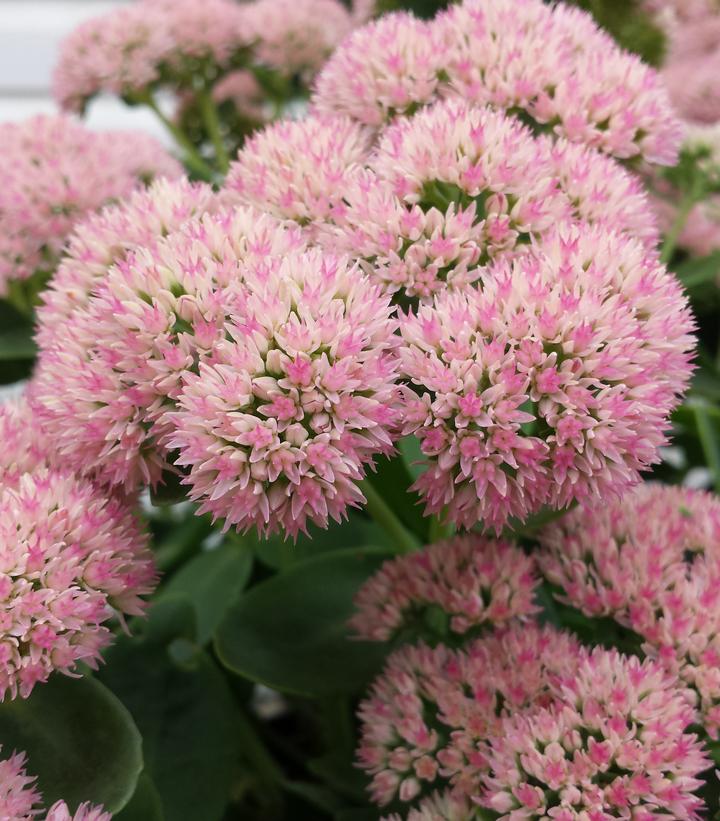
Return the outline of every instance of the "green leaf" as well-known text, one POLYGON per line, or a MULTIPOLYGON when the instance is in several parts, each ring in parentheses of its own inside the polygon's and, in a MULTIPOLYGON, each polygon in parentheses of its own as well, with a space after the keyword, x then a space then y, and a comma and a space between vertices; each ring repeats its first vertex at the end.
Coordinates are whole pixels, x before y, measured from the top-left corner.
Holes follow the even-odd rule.
POLYGON ((259 537, 255 532, 233 537, 251 549, 262 563, 274 569, 286 569, 299 562, 324 553, 351 548, 357 548, 369 545, 386 546, 391 547, 389 538, 379 526, 360 513, 354 511, 349 513, 348 520, 340 524, 332 523, 325 530, 311 524, 308 537, 301 534, 295 542, 277 535, 266 538, 259 537))
POLYGON ((147 773, 143 772, 140 776, 135 792, 131 800, 120 813, 114 816, 114 821, 164 821, 161 798, 156 788, 147 773))
POLYGON ((311 782, 285 780, 282 784, 283 788, 287 791, 298 796, 308 803, 329 814, 341 809, 345 806, 344 802, 334 793, 325 787, 311 782))
POLYGON ((354 766, 350 756, 342 755, 334 750, 326 755, 307 761, 307 770, 315 775, 333 788, 336 792, 357 803, 367 803, 368 795, 367 789, 368 783, 368 777, 354 766))
POLYGON ((235 673, 282 691, 311 697, 342 693, 357 693, 378 670, 386 651, 382 645, 351 640, 346 632, 346 623, 353 611, 353 598, 359 587, 389 555, 383 550, 369 548, 364 550, 338 551, 307 560, 250 589, 227 614, 216 634, 215 648, 221 662, 235 673))
POLYGON ((24 329, 19 329, 3 330, 0 334, 0 362, 4 362, 18 360, 33 360, 37 353, 37 348, 32 336, 32 328, 29 327, 24 329))
POLYGON ((194 612, 191 602, 184 598, 167 598, 153 607, 143 633, 133 638, 124 636, 108 652, 100 676, 126 704, 142 733, 146 771, 153 781, 161 798, 164 816, 169 821, 219 821, 225 812, 240 754, 240 743, 235 724, 235 705, 223 676, 207 654, 194 644, 194 612))
POLYGON ((169 581, 162 590, 162 596, 180 594, 185 594, 194 606, 197 620, 197 639, 200 644, 205 644, 211 637, 229 606, 233 604, 249 579, 253 563, 253 553, 236 542, 230 541, 223 544, 218 548, 200 553, 183 566, 169 581))
POLYGON ((129 712, 108 689, 92 677, 70 678, 55 674, 47 684, 37 686, 28 700, 18 698, 0 705, 0 737, 5 753, 13 750, 26 751, 28 758, 28 772, 38 777, 37 784, 47 806, 62 798, 74 810, 83 800, 102 805, 110 812, 117 812, 131 799, 143 766, 140 735, 129 712))

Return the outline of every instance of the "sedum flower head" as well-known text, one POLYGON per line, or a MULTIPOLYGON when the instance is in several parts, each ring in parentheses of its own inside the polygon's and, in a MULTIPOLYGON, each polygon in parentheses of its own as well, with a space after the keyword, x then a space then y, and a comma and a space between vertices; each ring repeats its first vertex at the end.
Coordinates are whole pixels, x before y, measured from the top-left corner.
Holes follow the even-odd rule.
POLYGON ((494 259, 512 256, 565 220, 580 219, 638 237, 649 245, 657 241, 654 214, 639 184, 612 159, 594 150, 562 140, 555 143, 548 138, 537 139, 518 120, 499 111, 451 100, 430 105, 410 118, 400 119, 384 130, 366 168, 351 168, 345 175, 346 184, 332 211, 331 222, 316 229, 323 247, 360 256, 367 271, 385 283, 400 299, 429 299, 433 294, 465 287, 483 275, 480 266, 494 259))
POLYGON ((82 23, 62 42, 53 80, 55 98, 63 109, 81 112, 88 101, 97 94, 106 92, 136 100, 158 85, 184 86, 195 75, 208 73, 217 75, 231 69, 240 55, 248 49, 255 37, 247 11, 230 0, 145 0, 130 6, 118 8, 82 23))
POLYGON ((538 582, 534 563, 523 551, 507 542, 489 540, 475 534, 467 534, 388 561, 359 590, 355 600, 357 612, 350 621, 355 634, 363 638, 378 641, 390 640, 404 630, 414 630, 419 619, 433 608, 438 609, 449 618, 449 630, 462 634, 483 626, 499 625, 511 619, 532 614, 538 610, 532 599, 538 582))
POLYGON ((462 650, 452 651, 442 644, 435 647, 406 645, 392 654, 360 707, 361 743, 358 752, 358 765, 372 777, 370 789, 374 801, 382 806, 396 799, 410 803, 429 790, 439 790, 450 784, 458 794, 469 796, 478 790, 480 778, 487 765, 487 744, 505 716, 546 704, 551 697, 551 685, 558 677, 571 673, 578 664, 581 649, 575 639, 550 627, 542 628, 532 623, 515 622, 505 629, 475 641, 462 650))
POLYGON ((243 307, 225 329, 229 340, 216 345, 211 362, 201 362, 197 373, 185 372, 177 412, 167 416, 175 429, 166 446, 179 452, 175 463, 187 469, 191 498, 201 503, 200 509, 243 529, 254 526, 263 533, 281 529, 292 536, 306 529, 308 520, 326 528, 330 518, 340 521, 348 508, 365 501, 356 484, 376 455, 390 453, 398 421, 398 402, 395 323, 389 298, 344 259, 327 256, 316 249, 288 255, 276 269, 263 265, 245 270, 243 307))
POLYGON ((412 114, 417 107, 433 100, 437 94, 443 63, 443 54, 439 40, 434 34, 431 24, 420 20, 405 12, 398 12, 384 16, 356 30, 343 41, 330 58, 317 78, 311 104, 318 112, 345 114, 366 125, 380 127, 397 115, 412 114))
POLYGON ((715 738, 720 731, 720 550, 720 500, 707 492, 647 483, 619 501, 599 508, 580 508, 542 531, 540 562, 546 577, 559 588, 558 597, 590 616, 610 616, 643 637, 645 652, 656 657, 696 690, 707 730, 715 738))
POLYGON ((95 666, 101 649, 111 641, 111 631, 104 625, 113 614, 141 615, 145 607, 141 597, 152 592, 155 584, 155 571, 145 537, 129 508, 116 497, 105 497, 87 480, 75 478, 65 472, 42 468, 22 475, 15 484, 0 490, 0 601, 4 604, 0 616, 0 697, 28 696, 37 682, 44 682, 55 669, 70 674, 80 661, 95 666))
POLYGON ((31 408, 27 395, 33 391, 32 387, 21 396, 3 401, 0 405, 0 440, 2 447, 0 454, 0 487, 15 484, 23 474, 43 467, 56 466, 50 438, 44 434, 31 408))
MULTIPOLYGON (((476 815, 477 807, 468 797, 456 792, 448 790, 443 792, 434 792, 424 799, 415 807, 411 807, 405 817, 407 821, 471 821, 476 815)), ((402 821, 402 817, 398 814, 394 814, 382 817, 381 821, 402 821)))
POLYGON ((571 203, 572 218, 591 224, 604 226, 609 229, 632 236, 642 241, 651 249, 659 243, 660 234, 652 204, 639 177, 625 169, 619 162, 597 150, 562 138, 551 141, 546 137, 550 144, 549 149, 554 172, 557 176, 560 188, 571 203))
MULTIPOLYGON (((35 785, 36 777, 28 775, 26 771, 26 755, 22 753, 13 753, 9 758, 0 760, 0 817, 5 821, 30 821, 39 817, 43 811, 37 807, 42 803, 42 797, 35 785)), ((64 801, 57 801, 44 816, 45 821, 110 821, 111 815, 101 807, 93 806, 89 803, 80 804, 73 815, 64 801)))
POLYGON ((0 128, 3 151, 0 167, 3 183, 0 197, 0 294, 5 293, 10 280, 28 278, 37 270, 52 271, 69 233, 76 222, 111 201, 126 196, 153 176, 180 177, 182 168, 157 141, 147 135, 131 132, 94 133, 68 117, 40 115, 19 123, 5 123, 0 128))
POLYGON ((80 804, 74 814, 69 809, 67 805, 64 801, 58 801, 50 808, 46 817, 45 821, 111 821, 112 816, 101 807, 92 805, 88 802, 80 804))
POLYGON ((321 67, 333 51, 353 27, 352 17, 343 4, 335 0, 256 0, 248 8, 251 28, 257 32, 256 57, 261 63, 277 70, 286 75, 299 74, 311 78, 321 67))
POLYGON ((684 20, 679 8, 674 13, 666 14, 661 23, 666 30, 668 45, 661 73, 674 106, 682 118, 693 123, 715 124, 720 116, 720 98, 714 78, 720 67, 718 48, 720 44, 720 9, 713 3, 706 3, 706 8, 702 10, 700 2, 696 11, 690 13, 684 20))
POLYGON ((695 716, 682 687, 657 664, 596 648, 562 684, 556 706, 505 718, 490 744, 489 766, 482 803, 498 813, 501 820, 551 818, 555 821, 614 818, 651 819, 670 817, 682 821, 699 821, 705 803, 693 793, 703 783, 698 777, 709 762, 696 736, 687 731, 695 716))
POLYGON ((210 209, 213 202, 212 188, 201 183, 191 183, 183 178, 176 180, 159 179, 145 189, 134 192, 121 203, 110 205, 97 214, 93 214, 78 224, 71 235, 57 271, 42 294, 42 305, 37 312, 38 331, 37 336, 41 349, 49 348, 56 344, 63 345, 63 329, 76 310, 84 310, 98 285, 103 281, 112 265, 127 258, 138 247, 153 248, 160 238, 174 231, 189 219, 210 209))
POLYGON ((326 221, 343 194, 348 169, 354 164, 363 162, 370 151, 370 132, 345 116, 312 115, 298 121, 282 120, 270 125, 247 140, 230 169, 221 196, 222 201, 231 205, 242 204, 251 205, 285 219, 292 219, 303 225, 326 221))
POLYGON ((103 484, 122 485, 129 491, 143 484, 156 484, 169 465, 162 439, 169 427, 162 422, 166 412, 172 409, 182 387, 182 374, 189 369, 197 370, 199 360, 211 357, 215 345, 226 336, 225 323, 242 308, 244 272, 248 266, 271 269, 283 255, 305 246, 300 230, 247 207, 197 217, 149 248, 142 248, 112 266, 86 307, 74 313, 64 333, 62 342, 43 352, 36 377, 35 406, 67 468, 94 474, 103 484))
MULTIPOLYGON (((34 784, 36 778, 27 775, 25 767, 26 763, 26 754, 15 752, 8 757, 0 759, 0 817, 9 821, 29 821, 37 814, 36 805, 41 801, 41 797, 34 784)), ((0 753, 3 751, 0 745, 0 753)))
POLYGON ((639 157, 653 163, 672 165, 676 160, 683 133, 659 75, 636 56, 621 50, 610 36, 600 30, 587 13, 561 4, 552 7, 538 0, 466 0, 440 16, 435 24, 444 42, 447 55, 444 69, 451 92, 473 102, 521 112, 541 129, 596 148, 622 159, 639 157))
POLYGON ((405 394, 404 433, 418 436, 428 467, 414 485, 424 498, 427 513, 441 513, 465 528, 480 521, 499 530, 512 515, 522 519, 546 505, 559 509, 574 502, 614 495, 638 481, 639 472, 658 460, 657 449, 665 440, 669 414, 688 384, 693 322, 680 286, 639 242, 599 228, 566 225, 525 254, 486 269, 482 289, 443 294, 432 304, 402 318, 401 372, 415 390, 405 394))

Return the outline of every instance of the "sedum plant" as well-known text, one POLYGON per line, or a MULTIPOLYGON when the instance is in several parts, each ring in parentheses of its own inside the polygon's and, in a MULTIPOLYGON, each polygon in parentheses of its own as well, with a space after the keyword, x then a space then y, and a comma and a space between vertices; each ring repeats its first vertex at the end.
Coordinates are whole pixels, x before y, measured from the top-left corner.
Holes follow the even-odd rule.
POLYGON ((678 98, 679 62, 703 56, 688 29, 705 20, 709 36, 720 15, 710 2, 669 10, 638 3, 613 27, 604 4, 548 4, 538 0, 469 0, 423 13, 325 1, 140 0, 81 25, 62 45, 54 78, 59 114, 2 126, 4 185, 0 195, 0 377, 19 394, 0 406, 0 814, 9 821, 229 821, 233 819, 362 821, 711 820, 720 808, 720 646, 720 424, 712 233, 718 174, 713 128, 678 98), (92 133, 77 119, 100 93, 151 108, 165 125, 173 146, 128 133, 92 133), (668 43, 658 70, 624 47, 648 52, 648 33, 662 30, 668 43))

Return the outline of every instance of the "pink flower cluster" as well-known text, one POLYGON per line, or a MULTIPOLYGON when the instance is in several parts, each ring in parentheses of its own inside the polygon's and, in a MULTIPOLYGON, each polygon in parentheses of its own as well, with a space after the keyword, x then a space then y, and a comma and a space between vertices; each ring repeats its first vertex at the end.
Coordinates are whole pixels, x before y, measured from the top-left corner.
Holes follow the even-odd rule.
POLYGON ((611 497, 638 481, 638 472, 657 460, 657 449, 665 440, 669 416, 689 381, 693 321, 678 282, 636 241, 599 228, 563 226, 541 244, 512 261, 503 261, 483 271, 482 289, 443 293, 433 303, 401 318, 401 374, 415 389, 405 394, 403 433, 418 436, 428 467, 414 485, 424 499, 427 512, 440 514, 468 528, 480 521, 499 530, 512 515, 523 520, 546 505, 558 509, 579 501, 611 497))
POLYGON ((210 187, 200 183, 191 183, 182 178, 176 180, 158 179, 146 189, 135 191, 119 203, 111 205, 79 222, 70 237, 56 272, 41 295, 42 304, 37 311, 38 329, 37 339, 42 350, 65 344, 63 339, 69 321, 75 312, 86 307, 95 289, 101 284, 113 264, 126 260, 133 250, 141 247, 153 248, 160 239, 178 228, 190 218, 210 210, 213 204, 213 194, 210 187))
MULTIPOLYGON (((418 805, 411 807, 405 817, 407 821, 471 821, 477 812, 477 805, 471 802, 469 798, 456 792, 446 791, 441 793, 437 792, 420 801, 418 805)), ((383 816, 382 821, 402 821, 402 816, 395 813, 389 816, 383 816)))
POLYGON ((156 176, 180 177, 182 168, 156 140, 142 133, 128 132, 93 133, 69 117, 40 115, 19 123, 0 124, 0 137, 3 147, 0 170, 3 181, 0 196, 0 294, 6 293, 9 281, 28 278, 36 271, 52 272, 69 232, 77 221, 110 201, 126 196, 143 183, 156 176))
POLYGON ((475 534, 466 534, 387 561, 360 589, 355 599, 356 613, 350 621, 351 628, 361 638, 386 642, 406 630, 417 633, 424 615, 435 607, 448 616, 450 631, 465 634, 480 627, 504 624, 511 619, 532 614, 538 610, 532 599, 539 582, 534 562, 519 549, 507 542, 489 540, 475 534))
POLYGON ((643 485, 621 501, 601 508, 581 508, 548 527, 541 535, 543 549, 539 560, 546 577, 559 588, 556 596, 590 616, 610 616, 639 634, 645 641, 644 648, 696 690, 707 733, 716 738, 720 732, 720 500, 705 492, 652 484, 643 485))
POLYGON ((534 0, 466 0, 438 16, 434 22, 424 23, 404 14, 391 15, 354 33, 341 44, 318 77, 313 103, 318 110, 345 113, 369 125, 379 126, 400 114, 409 114, 440 96, 458 96, 470 102, 520 113, 540 129, 582 143, 624 159, 639 157, 656 164, 674 164, 683 133, 659 76, 637 57, 621 50, 584 12, 561 4, 553 6, 534 0))
MULTIPOLYGON (((658 238, 653 212, 638 181, 612 159, 581 145, 536 138, 514 118, 487 108, 474 107, 458 100, 437 103, 408 118, 398 120, 383 132, 364 170, 351 166, 344 171, 344 187, 335 193, 335 203, 317 229, 321 243, 330 250, 363 256, 365 268, 400 296, 427 299, 434 294, 466 286, 482 275, 482 265, 495 258, 511 256, 532 240, 540 239, 558 223, 571 218, 601 224, 639 238, 649 246, 658 238)), ((266 176, 280 180, 280 172, 266 160, 263 169, 266 176)))
POLYGON ((254 57, 262 64, 273 68, 287 75, 299 74, 307 77, 315 75, 333 50, 353 28, 353 21, 349 12, 338 0, 255 0, 248 8, 252 26, 258 37, 254 57))
POLYGON ((226 526, 255 527, 261 532, 281 530, 294 537, 310 521, 327 528, 329 518, 341 521, 349 505, 357 506, 365 500, 356 483, 377 454, 390 454, 398 420, 397 362, 393 354, 396 342, 389 298, 345 260, 326 256, 317 250, 289 255, 273 270, 264 265, 245 271, 245 304, 226 329, 229 339, 214 348, 212 362, 200 363, 199 373, 185 372, 177 410, 167 416, 175 429, 168 439, 167 448, 180 451, 175 463, 190 470, 184 482, 190 486, 190 499, 202 502, 199 510, 224 519, 226 526))
POLYGON ((103 92, 138 99, 148 90, 167 83, 181 86, 196 72, 219 74, 230 70, 253 42, 256 34, 245 8, 229 0, 142 0, 132 5, 116 9, 82 23, 62 42, 54 76, 54 95, 64 110, 81 111, 92 97, 103 92))
POLYGON ((432 24, 418 20, 408 13, 399 12, 383 16, 352 33, 335 51, 317 77, 314 94, 311 103, 319 112, 344 114, 370 126, 380 127, 397 115, 412 114, 418 107, 436 99, 440 86, 440 78, 444 63, 440 40, 433 30, 432 24))
POLYGON ((0 424, 4 447, 0 462, 0 681, 0 701, 7 695, 27 697, 36 683, 46 681, 52 671, 72 672, 80 660, 93 666, 112 635, 104 623, 114 615, 141 615, 145 607, 141 597, 153 591, 156 574, 145 536, 128 505, 117 496, 108 497, 88 482, 52 465, 53 457, 42 453, 50 441, 38 434, 37 425, 24 399, 5 403, 0 410, 0 424))
POLYGON ((81 24, 63 41, 54 76, 54 95, 64 110, 82 111, 90 99, 102 92, 124 97, 133 102, 148 102, 148 95, 166 86, 176 92, 195 87, 199 79, 209 86, 233 70, 253 64, 273 69, 283 75, 312 75, 355 24, 350 14, 338 0, 257 0, 243 4, 228 0, 140 0, 130 6, 118 8, 81 24))
POLYGON ((226 337, 225 323, 241 309, 245 267, 275 266, 281 256, 306 246, 297 226, 285 226, 270 216, 248 208, 198 216, 148 247, 139 248, 111 267, 84 309, 75 312, 54 344, 41 352, 32 397, 36 413, 53 438, 54 446, 66 466, 80 473, 90 471, 102 484, 123 485, 129 492, 141 485, 156 485, 170 465, 160 439, 171 429, 161 421, 182 390, 182 375, 189 369, 197 370, 198 360, 209 357, 215 345, 226 337))
POLYGON ((184 227, 112 266, 84 310, 75 310, 66 332, 42 356, 32 398, 65 463, 80 471, 90 467, 101 481, 131 488, 160 481, 163 470, 171 469, 168 454, 176 451, 175 465, 184 469, 192 498, 228 524, 298 533, 310 519, 324 526, 364 499, 356 484, 376 454, 390 452, 398 421, 396 334, 389 297, 345 260, 324 254, 318 249, 307 251, 299 228, 246 207, 190 220, 184 227))
POLYGON ((478 805, 488 807, 505 820, 553 818, 568 821, 597 818, 647 819, 665 817, 697 821, 705 804, 694 793, 702 783, 698 777, 710 763, 699 741, 689 730, 697 718, 688 691, 656 662, 623 656, 616 651, 582 649, 569 635, 531 625, 517 625, 456 650, 407 645, 392 655, 360 708, 362 739, 358 753, 359 765, 372 776, 371 793, 376 803, 415 802, 407 817, 420 821, 440 819, 470 821, 478 805))
POLYGON ((689 122, 711 124, 720 119, 720 96, 715 79, 720 68, 720 7, 710 2, 698 3, 696 9, 689 9, 689 14, 683 15, 680 8, 664 14, 662 18, 668 41, 667 55, 662 68, 662 76, 673 104, 681 116, 689 122))
MULTIPOLYGON (((42 811, 37 806, 42 803, 42 798, 34 784, 36 777, 27 775, 25 754, 16 752, 6 759, 0 759, 0 817, 6 821, 31 821, 39 818, 42 811)), ((73 815, 64 801, 58 801, 49 809, 44 817, 44 821, 110 821, 111 815, 99 807, 92 806, 88 803, 81 804, 73 815)))
POLYGON ((372 777, 370 789, 374 801, 383 806, 396 799, 409 803, 431 790, 440 790, 449 784, 460 797, 478 795, 487 766, 488 744, 502 723, 503 717, 550 702, 554 681, 574 673, 581 659, 581 646, 568 634, 532 623, 517 622, 486 637, 471 642, 461 650, 451 650, 444 646, 406 645, 392 654, 359 709, 361 741, 358 751, 358 765, 372 777))
POLYGON ((561 681, 556 705, 525 714, 519 714, 505 718, 491 742, 482 803, 498 813, 500 821, 552 818, 556 821, 614 818, 646 820, 670 817, 679 821, 699 821, 706 804, 694 793, 703 783, 697 776, 710 764, 697 737, 688 731, 696 716, 685 694, 674 678, 653 662, 623 656, 616 651, 597 650, 587 653, 575 672, 561 681))
POLYGON ((345 116, 310 116, 298 121, 282 120, 270 125, 247 140, 230 169, 221 194, 221 201, 230 205, 251 205, 285 219, 292 219, 303 225, 323 222, 329 219, 344 193, 348 168, 364 161, 370 150, 370 132, 345 116))

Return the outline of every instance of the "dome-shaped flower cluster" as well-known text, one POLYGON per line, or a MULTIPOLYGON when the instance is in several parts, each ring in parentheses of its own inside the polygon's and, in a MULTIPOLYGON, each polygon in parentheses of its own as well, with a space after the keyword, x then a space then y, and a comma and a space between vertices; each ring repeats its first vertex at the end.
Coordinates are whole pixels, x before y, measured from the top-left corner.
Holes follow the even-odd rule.
POLYGON ((720 500, 706 492, 652 484, 641 486, 623 500, 600 508, 580 508, 542 531, 540 561, 545 576, 558 588, 556 596, 590 616, 610 616, 645 639, 644 649, 675 671, 698 692, 706 730, 716 738, 720 729, 720 500))
POLYGON ((600 30, 588 14, 563 4, 551 6, 538 0, 466 0, 440 17, 437 25, 444 34, 448 56, 445 72, 452 92, 475 102, 523 112, 540 126, 574 142, 582 142, 620 158, 641 157, 652 163, 671 165, 676 159, 683 133, 659 76, 636 56, 621 50, 608 34, 600 30))
POLYGON ((2 447, 0 454, 0 486, 14 485, 24 473, 31 472, 39 468, 55 466, 56 460, 48 438, 43 433, 31 409, 26 394, 18 398, 9 399, 0 404, 0 440, 2 447))
POLYGON ((359 710, 362 737, 358 753, 358 765, 372 776, 370 788, 373 799, 383 806, 395 798, 408 803, 430 789, 441 789, 449 783, 461 794, 472 795, 477 792, 487 762, 488 744, 505 716, 548 703, 553 683, 560 677, 571 675, 579 663, 582 650, 574 638, 553 628, 518 622, 489 636, 473 641, 462 650, 453 651, 441 644, 432 649, 424 645, 406 645, 392 654, 359 710))
POLYGON ((0 126, 0 140, 3 146, 0 168, 3 184, 0 193, 0 294, 5 293, 10 280, 29 278, 36 270, 52 271, 68 234, 78 220, 109 202, 127 195, 154 176, 180 177, 183 169, 156 140, 144 134, 129 132, 94 133, 68 117, 40 115, 19 123, 7 123, 0 126))
POLYGON ((398 420, 397 364, 393 354, 397 341, 389 298, 344 260, 323 254, 318 248, 306 254, 300 228, 245 207, 189 221, 184 228, 112 267, 85 309, 73 313, 71 332, 43 355, 33 393, 34 402, 64 461, 79 471, 89 467, 104 482, 132 487, 159 481, 170 451, 177 451, 175 464, 187 469, 191 496, 229 524, 297 533, 310 520, 326 525, 328 516, 340 518, 348 506, 364 500, 355 483, 376 454, 390 452, 398 420))
POLYGON ((470 527, 480 521, 499 530, 512 515, 522 520, 545 505, 560 509, 577 501, 613 496, 638 480, 638 472, 658 460, 657 449, 664 442, 669 414, 689 382, 693 321, 678 282, 637 242, 600 228, 565 226, 529 252, 484 270, 482 289, 443 294, 432 304, 402 318, 401 373, 415 389, 406 395, 403 432, 418 436, 428 467, 414 485, 424 498, 427 513, 443 514, 459 525, 470 527))
POLYGON ((471 103, 490 106, 521 115, 543 131, 591 146, 623 159, 640 157, 652 163, 671 164, 676 160, 683 132, 659 76, 637 57, 621 50, 608 34, 601 31, 587 13, 562 5, 553 6, 534 0, 464 0, 428 24, 402 14, 388 16, 359 30, 341 44, 318 77, 313 103, 319 110, 345 113, 369 125, 378 126, 400 114, 409 114, 440 96, 458 96, 471 103))
MULTIPOLYGON (((26 754, 14 752, 9 758, 0 760, 0 817, 6 821, 31 821, 40 817, 42 811, 38 807, 42 802, 42 798, 35 785, 35 777, 26 775, 26 754)), ((111 815, 102 808, 85 803, 79 805, 75 813, 71 813, 66 803, 62 800, 56 802, 47 812, 43 821, 110 821, 111 815)))
POLYGON ((326 528, 330 518, 340 521, 349 505, 357 505, 365 499, 356 484, 376 455, 390 453, 398 424, 397 362, 393 354, 397 339, 389 298, 344 259, 327 256, 317 250, 287 255, 278 268, 248 266, 244 274, 244 306, 225 328, 229 340, 214 347, 212 362, 200 363, 198 374, 186 371, 178 401, 179 411, 168 416, 175 429, 166 446, 180 452, 175 463, 190 470, 185 480, 192 499, 201 502, 200 509, 244 529, 254 526, 263 533, 281 529, 294 537, 310 520, 326 528))
POLYGON ((489 540, 475 534, 466 534, 387 561, 359 590, 355 600, 356 612, 350 623, 354 632, 362 638, 378 641, 390 640, 404 630, 416 631, 425 613, 435 607, 448 618, 450 631, 463 634, 482 626, 497 626, 511 619, 532 614, 538 611, 533 599, 538 582, 534 562, 519 549, 507 542, 489 540))
MULTIPOLYGON (((477 806, 468 797, 453 791, 446 791, 442 793, 433 793, 423 800, 415 807, 411 807, 405 817, 406 821, 471 821, 477 813, 477 806)), ((383 816, 382 821, 404 821, 399 814, 393 814, 389 816, 383 816)))
POLYGON ((714 81, 720 66, 718 51, 720 47, 720 8, 715 4, 707 3, 705 9, 699 8, 685 18, 676 12, 663 15, 662 22, 666 31, 668 43, 667 52, 661 72, 673 104, 680 115, 689 122, 708 124, 716 122, 720 117, 720 94, 714 81))
MULTIPOLYGON (((462 288, 483 275, 480 266, 491 260, 512 255, 565 220, 580 219, 635 236, 648 245, 658 241, 653 212, 638 182, 612 159, 584 146, 536 137, 514 117, 452 99, 426 108, 411 117, 396 121, 383 132, 364 169, 352 167, 344 172, 344 186, 336 194, 330 222, 316 227, 323 247, 363 257, 365 269, 402 298, 426 298, 450 288, 462 288)), ((337 160, 325 159, 333 168, 337 160)), ((265 172, 278 178, 279 171, 265 172)))
POLYGON ((370 135, 368 130, 346 117, 313 115, 299 121, 283 120, 268 126, 247 140, 230 168, 220 199, 230 205, 242 204, 255 206, 280 218, 291 219, 305 225, 327 220, 342 197, 348 170, 352 165, 364 162, 370 150, 370 135))
POLYGON ((134 192, 120 203, 111 205, 78 223, 69 239, 58 269, 41 296, 43 304, 37 309, 38 342, 42 350, 64 344, 65 329, 74 312, 85 308, 94 290, 104 279, 113 263, 124 261, 133 250, 140 247, 151 248, 163 237, 177 229, 190 218, 210 210, 213 204, 213 193, 210 187, 200 183, 191 183, 182 178, 174 181, 163 179, 155 181, 147 189, 134 192))
POLYGON ((437 96, 444 60, 440 40, 433 32, 432 24, 418 20, 408 13, 396 11, 364 26, 347 37, 335 51, 317 77, 312 103, 313 107, 320 112, 345 114, 367 125, 378 127, 400 114, 412 114, 417 107, 432 101, 437 96))
MULTIPOLYGON (((35 778, 27 775, 25 767, 26 757, 24 753, 15 752, 8 757, 0 759, 0 818, 8 819, 14 821, 33 818, 36 806, 42 798, 34 785, 35 778)), ((3 749, 0 745, 0 754, 3 749)))
POLYGON ((134 4, 116 9, 82 23, 62 42, 54 76, 54 95, 65 110, 81 111, 92 97, 104 91, 137 100, 148 90, 160 85, 181 86, 196 73, 219 75, 233 68, 255 39, 256 34, 251 25, 251 17, 242 5, 226 0, 143 0, 134 4))
POLYGON ((557 821, 572 821, 585 818, 672 818, 681 821, 699 821, 705 803, 694 793, 703 783, 698 777, 710 764, 697 737, 688 731, 696 716, 682 688, 660 665, 597 648, 562 682, 557 705, 504 719, 491 742, 482 803, 498 813, 501 821, 553 819, 557 821))
POLYGON ((353 28, 353 20, 344 5, 336 0, 256 0, 247 7, 252 30, 257 33, 255 56, 260 63, 275 69, 286 75, 298 74, 308 76, 314 75, 336 47, 353 28))
POLYGON ((569 200, 573 218, 632 236, 644 242, 650 248, 656 246, 660 239, 660 233, 650 200, 639 176, 628 171, 618 162, 595 149, 560 138, 552 141, 549 148, 552 165, 562 191, 569 200))
POLYGON ((88 480, 70 475, 61 465, 50 438, 42 433, 25 396, 4 402, 0 408, 0 437, 4 445, 0 457, 0 682, 0 702, 6 695, 27 697, 36 683, 45 681, 54 670, 71 673, 79 662, 96 665, 100 649, 111 641, 111 632, 104 623, 116 615, 142 615, 145 606, 141 597, 153 592, 156 576, 146 537, 128 504, 118 496, 107 497, 88 480))
POLYGON ((112 638, 105 622, 115 613, 140 616, 145 608, 140 596, 151 593, 155 580, 154 567, 144 534, 127 506, 119 499, 102 495, 87 480, 77 479, 66 473, 42 468, 22 475, 13 485, 4 485, 0 491, 0 599, 4 604, 0 618, 0 699, 6 695, 27 697, 36 683, 46 681, 52 671, 72 672, 79 661, 95 666, 100 651, 112 638))
POLYGON ((84 310, 75 311, 64 332, 61 342, 44 351, 34 380, 33 399, 35 409, 66 466, 79 472, 90 471, 103 483, 134 489, 143 484, 157 484, 168 465, 166 450, 159 443, 167 428, 160 421, 180 393, 184 371, 197 368, 198 360, 209 356, 215 344, 226 337, 225 324, 242 306, 244 269, 250 264, 268 268, 278 264, 280 257, 305 245, 298 226, 282 224, 269 215, 247 208, 208 214, 186 222, 183 228, 158 240, 153 248, 139 248, 129 257, 112 266, 84 310))

